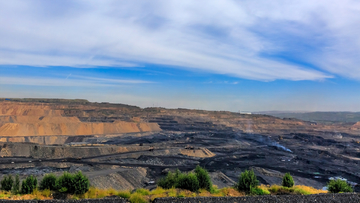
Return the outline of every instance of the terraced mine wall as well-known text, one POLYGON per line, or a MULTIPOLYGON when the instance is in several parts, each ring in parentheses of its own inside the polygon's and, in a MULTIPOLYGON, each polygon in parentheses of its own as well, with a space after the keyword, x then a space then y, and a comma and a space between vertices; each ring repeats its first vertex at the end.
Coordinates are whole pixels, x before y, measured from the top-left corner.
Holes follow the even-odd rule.
POLYGON ((159 198, 154 200, 153 203, 213 203, 230 203, 238 202, 238 203, 242 202, 251 203, 288 203, 292 202, 303 203, 359 203, 360 199, 359 194, 352 193, 350 194, 329 194, 307 195, 279 195, 275 196, 269 195, 262 196, 244 197, 207 197, 185 198, 159 198))

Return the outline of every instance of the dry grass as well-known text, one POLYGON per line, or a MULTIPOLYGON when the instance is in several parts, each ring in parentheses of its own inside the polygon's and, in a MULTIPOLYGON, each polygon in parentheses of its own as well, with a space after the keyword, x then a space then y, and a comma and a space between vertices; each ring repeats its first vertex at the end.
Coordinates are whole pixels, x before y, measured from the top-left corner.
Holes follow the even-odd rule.
POLYGON ((123 191, 120 191, 116 194, 120 197, 125 198, 127 198, 125 199, 130 198, 131 194, 131 191, 127 190, 123 191))
MULTIPOLYGON (((150 191, 147 189, 142 188, 138 189, 133 193, 128 190, 122 191, 118 191, 112 188, 106 189, 101 189, 90 187, 89 191, 82 195, 74 195, 70 198, 77 199, 93 199, 116 195, 128 199, 132 203, 146 203, 155 199, 155 198, 170 197, 198 197, 196 196, 205 197, 213 197, 228 196, 232 197, 241 196, 245 196, 245 193, 239 192, 233 188, 228 187, 228 188, 217 189, 215 186, 212 193, 206 190, 201 189, 196 193, 186 190, 172 188, 170 189, 165 189, 158 187, 154 190, 150 191)), ((316 189, 312 187, 301 185, 297 185, 291 188, 288 188, 277 185, 260 185, 259 188, 274 195, 281 194, 298 194, 307 195, 312 194, 327 193, 327 191, 321 190, 316 189)), ((0 191, 0 199, 15 200, 28 200, 37 199, 39 200, 52 199, 52 195, 50 190, 44 190, 42 191, 34 190, 32 194, 22 195, 12 195, 11 192, 0 191)))
POLYGON ((233 197, 238 196, 245 196, 245 193, 242 193, 238 191, 233 188, 222 188, 221 190, 220 188, 220 193, 222 193, 224 197, 225 196, 229 196, 233 197))
POLYGON ((328 193, 328 192, 324 190, 320 190, 312 187, 301 185, 296 185, 295 187, 294 185, 295 192, 296 190, 300 191, 301 190, 305 192, 303 193, 313 194, 328 193))
POLYGON ((130 203, 148 203, 148 200, 140 193, 133 193, 130 197, 129 199, 130 203))
POLYGON ((270 192, 270 193, 274 195, 279 194, 297 194, 306 195, 323 193, 327 193, 327 191, 321 190, 316 189, 312 187, 301 185, 297 185, 291 188, 284 187, 277 185, 265 186, 267 185, 262 185, 258 187, 262 189, 262 190, 266 190, 270 192))

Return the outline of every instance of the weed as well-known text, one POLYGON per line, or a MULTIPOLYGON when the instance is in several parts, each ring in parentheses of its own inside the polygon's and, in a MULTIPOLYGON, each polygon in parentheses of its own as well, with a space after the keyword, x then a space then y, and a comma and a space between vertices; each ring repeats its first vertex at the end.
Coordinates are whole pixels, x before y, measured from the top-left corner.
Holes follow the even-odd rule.
POLYGON ((127 190, 125 191, 120 191, 116 194, 120 197, 125 198, 127 199, 130 198, 131 194, 131 192, 127 190))
POLYGON ((148 189, 140 188, 136 190, 136 194, 137 193, 144 195, 149 195, 150 193, 150 191, 148 189))
POLYGON ((137 193, 133 193, 130 197, 129 199, 130 203, 145 203, 149 202, 141 195, 143 194, 137 193))

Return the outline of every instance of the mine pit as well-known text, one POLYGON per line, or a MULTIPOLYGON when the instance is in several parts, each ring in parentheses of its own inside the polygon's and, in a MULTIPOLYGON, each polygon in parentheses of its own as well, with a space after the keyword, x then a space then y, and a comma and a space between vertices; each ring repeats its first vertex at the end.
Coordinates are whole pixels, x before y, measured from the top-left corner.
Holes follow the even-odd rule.
POLYGON ((288 120, 264 115, 246 115, 228 112, 215 112, 178 109, 140 108, 131 106, 93 103, 71 105, 65 104, 30 102, 8 102, 2 102, 0 109, 0 176, 8 174, 20 174, 22 179, 31 173, 41 179, 43 175, 50 172, 60 174, 64 171, 75 172, 80 170, 90 177, 91 184, 100 188, 112 187, 116 189, 133 189, 141 187, 155 188, 154 184, 170 170, 192 171, 198 164, 209 171, 214 183, 220 187, 232 186, 237 180, 240 173, 249 168, 253 169, 262 184, 281 184, 281 178, 285 172, 290 172, 297 184, 311 186, 322 190, 331 177, 341 177, 352 183, 356 191, 359 191, 360 175, 358 171, 360 162, 358 137, 360 133, 358 127, 350 131, 347 125, 340 126, 335 134, 330 127, 324 124, 313 125, 309 122, 298 120, 288 120))

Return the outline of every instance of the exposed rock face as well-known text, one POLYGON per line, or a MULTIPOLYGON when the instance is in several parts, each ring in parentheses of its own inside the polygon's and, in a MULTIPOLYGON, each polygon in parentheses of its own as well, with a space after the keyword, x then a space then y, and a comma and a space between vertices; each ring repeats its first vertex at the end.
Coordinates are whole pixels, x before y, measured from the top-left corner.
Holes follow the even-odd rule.
POLYGON ((2 102, 0 109, 0 136, 53 136, 66 135, 70 136, 79 135, 99 135, 108 134, 129 133, 155 131, 161 131, 157 123, 148 123, 140 121, 136 122, 130 122, 117 120, 111 123, 93 122, 81 122, 78 117, 73 116, 71 117, 65 117, 61 115, 65 112, 63 110, 51 109, 55 107, 45 104, 39 105, 8 102, 2 102))

